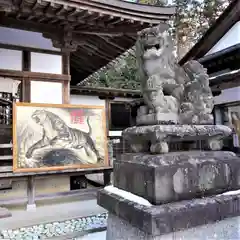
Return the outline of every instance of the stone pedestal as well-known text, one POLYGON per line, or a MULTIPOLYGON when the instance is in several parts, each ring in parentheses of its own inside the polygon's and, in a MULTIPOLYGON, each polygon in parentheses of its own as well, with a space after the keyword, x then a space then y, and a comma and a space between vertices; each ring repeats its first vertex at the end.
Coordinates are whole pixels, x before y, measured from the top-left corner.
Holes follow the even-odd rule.
POLYGON ((109 214, 108 221, 107 240, 168 240, 219 240, 240 240, 240 217, 229 218, 225 220, 222 220, 217 222, 204 225, 193 228, 171 233, 160 236, 152 236, 146 233, 131 225, 126 221, 112 214, 109 214))
MULTIPOLYGON (((195 199, 166 204, 149 206, 143 206, 103 190, 98 193, 98 204, 108 210, 109 214, 107 234, 107 240, 123 240, 127 239, 136 240, 142 239, 147 240, 190 239, 240 239, 240 237, 236 238, 224 238, 224 228, 227 232, 229 228, 233 229, 233 223, 235 224, 235 228, 238 227, 237 221, 231 218, 233 218, 240 215, 240 194, 224 195, 220 195, 199 199, 195 199)), ((231 235, 236 237, 237 233, 229 230, 231 235)))
POLYGON ((182 200, 186 200, 196 197, 201 197, 219 193, 240 188, 240 182, 239 178, 240 172, 240 160, 233 152, 213 151, 192 151, 190 152, 174 152, 156 155, 144 153, 130 153, 122 154, 120 159, 114 161, 114 186, 142 197, 146 199, 153 204, 159 204, 182 200))

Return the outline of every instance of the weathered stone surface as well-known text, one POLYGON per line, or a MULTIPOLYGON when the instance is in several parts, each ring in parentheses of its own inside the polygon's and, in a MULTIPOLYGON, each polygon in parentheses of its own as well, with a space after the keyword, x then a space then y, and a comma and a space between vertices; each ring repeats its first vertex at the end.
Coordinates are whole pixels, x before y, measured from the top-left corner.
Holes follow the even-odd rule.
POLYGON ((162 235, 160 236, 153 236, 144 232, 137 228, 132 226, 130 223, 120 218, 113 214, 109 214, 108 218, 107 239, 108 240, 168 240, 214 240, 212 239, 219 240, 239 240, 240 238, 239 230, 240 230, 239 224, 240 220, 240 217, 230 218, 213 223, 211 223, 180 231, 162 235))
POLYGON ((222 146, 222 139, 230 135, 232 131, 229 127, 222 125, 153 125, 151 126, 131 127, 124 130, 122 135, 124 139, 125 139, 129 142, 131 147, 134 152, 145 152, 160 153, 164 153, 168 152, 168 143, 177 142, 192 141, 203 140, 207 139, 208 143, 210 149, 215 150, 221 150, 222 146), (136 142, 138 146, 136 149, 136 142), (139 147, 142 145, 144 148, 139 147), (148 146, 148 149, 145 147, 148 146))
POLYGON ((136 117, 136 124, 140 126, 143 125, 148 125, 165 124, 178 124, 179 122, 179 117, 177 113, 147 113, 149 114, 141 115, 136 117))
POLYGON ((179 102, 184 90, 183 85, 187 77, 187 75, 182 68, 178 65, 174 55, 174 48, 172 39, 168 33, 169 25, 163 23, 156 27, 145 29, 140 33, 136 45, 136 53, 139 70, 139 75, 140 75, 143 97, 148 109, 147 113, 151 113, 150 111, 157 113, 159 120, 164 121, 168 118, 170 122, 175 122, 177 116, 178 119, 179 106, 179 102))
POLYGON ((136 54, 144 101, 146 105, 143 113, 142 109, 138 111, 137 122, 138 125, 143 125, 165 123, 197 124, 213 124, 213 118, 212 114, 213 104, 213 98, 211 90, 209 86, 209 77, 206 70, 199 62, 192 60, 188 62, 183 66, 179 66, 174 55, 174 46, 172 38, 169 34, 169 26, 166 24, 161 24, 158 26, 146 29, 140 32, 136 44, 136 54))
POLYGON ((214 104, 212 92, 209 86, 209 77, 207 73, 207 69, 206 69, 198 62, 193 60, 188 62, 184 66, 184 71, 188 74, 190 81, 185 83, 184 88, 183 100, 181 101, 179 118, 181 124, 214 124, 213 118, 212 111, 214 104))
POLYGON ((5 218, 13 216, 12 215, 10 211, 6 208, 1 208, 0 206, 0 218, 5 218))
POLYGON ((197 196, 205 196, 214 194, 231 189, 236 189, 240 188, 239 178, 240 160, 233 152, 224 152, 218 151, 214 152, 208 151, 210 152, 191 151, 193 152, 179 152, 156 155, 127 153, 122 155, 120 159, 114 161, 114 186, 142 197, 154 204, 159 204, 193 198, 197 196))
MULTIPOLYGON (((109 193, 102 189, 98 194, 98 204, 106 209, 111 213, 110 217, 114 215, 123 220, 124 222, 129 224, 128 230, 124 235, 126 238, 121 239, 138 239, 136 238, 130 238, 134 236, 133 230, 135 234, 139 234, 139 239, 163 239, 156 237, 167 234, 184 230, 195 227, 204 225, 240 215, 240 195, 223 195, 190 200, 156 206, 146 207, 122 198, 116 195, 109 193)), ((113 224, 108 224, 108 230, 112 225, 113 224)), ((110 238, 114 240, 119 238, 110 238)), ((110 235, 111 231, 106 235, 110 235)))

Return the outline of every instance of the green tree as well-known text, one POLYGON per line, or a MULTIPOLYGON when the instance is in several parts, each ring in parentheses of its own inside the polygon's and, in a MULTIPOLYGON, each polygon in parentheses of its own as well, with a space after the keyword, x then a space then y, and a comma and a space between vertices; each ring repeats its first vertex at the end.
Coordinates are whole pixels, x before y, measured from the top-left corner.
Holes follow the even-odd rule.
MULTIPOLYGON (((173 0, 173 3, 176 7, 176 14, 173 23, 172 33, 174 37, 177 55, 179 60, 192 47, 221 14, 228 5, 231 0, 173 0)), ((134 53, 131 51, 115 65, 112 68, 102 71, 89 80, 85 85, 95 87, 102 87, 123 88, 138 89, 140 86, 137 76, 137 72, 136 61, 134 53)), ((156 5, 160 5, 164 4, 165 0, 138 0, 138 3, 156 5)))
POLYGON ((165 4, 165 1, 161 0, 138 0, 137 2, 141 4, 145 4, 152 5, 161 6, 165 4))
POLYGON ((176 36, 176 44, 178 56, 179 59, 195 44, 206 31, 216 20, 222 13, 229 4, 231 0, 174 0, 173 2, 176 6, 176 15, 174 23, 175 32, 176 36))

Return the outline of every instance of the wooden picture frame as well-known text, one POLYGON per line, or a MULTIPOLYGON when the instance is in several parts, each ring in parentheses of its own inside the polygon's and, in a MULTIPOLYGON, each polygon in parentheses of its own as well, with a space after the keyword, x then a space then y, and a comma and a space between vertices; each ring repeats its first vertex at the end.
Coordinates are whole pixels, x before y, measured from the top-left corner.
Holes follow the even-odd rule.
POLYGON ((107 142, 105 109, 103 106, 81 105, 57 104, 22 103, 18 102, 13 104, 13 172, 59 171, 71 168, 93 168, 109 166, 107 142))

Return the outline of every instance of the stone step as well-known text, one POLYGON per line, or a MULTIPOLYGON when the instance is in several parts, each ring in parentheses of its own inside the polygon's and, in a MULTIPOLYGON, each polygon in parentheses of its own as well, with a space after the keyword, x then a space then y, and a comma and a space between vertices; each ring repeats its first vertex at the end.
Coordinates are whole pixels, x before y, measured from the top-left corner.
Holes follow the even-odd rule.
POLYGON ((239 191, 203 198, 181 201, 174 203, 164 204, 156 206, 144 206, 115 194, 109 192, 105 190, 101 190, 98 194, 98 204, 109 211, 107 230, 107 235, 109 240, 128 240, 126 239, 136 240, 143 239, 150 240, 179 239, 199 239, 239 239, 239 235, 238 231, 239 227, 239 218, 224 225, 220 223, 219 228, 224 227, 224 231, 218 230, 214 232, 217 229, 213 226, 207 226, 211 229, 201 229, 200 226, 204 227, 206 224, 219 223, 219 221, 226 219, 227 220, 239 216, 240 208, 240 196, 239 191), (230 238, 226 238, 226 232, 230 230, 231 227, 235 234, 230 238), (194 230, 189 232, 186 236, 179 231, 194 230), (196 237, 195 232, 197 230, 201 233, 201 237, 196 237), (214 233, 219 233, 215 237, 213 237, 214 233))

